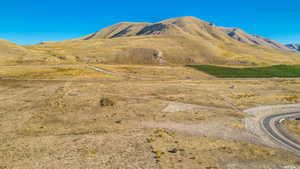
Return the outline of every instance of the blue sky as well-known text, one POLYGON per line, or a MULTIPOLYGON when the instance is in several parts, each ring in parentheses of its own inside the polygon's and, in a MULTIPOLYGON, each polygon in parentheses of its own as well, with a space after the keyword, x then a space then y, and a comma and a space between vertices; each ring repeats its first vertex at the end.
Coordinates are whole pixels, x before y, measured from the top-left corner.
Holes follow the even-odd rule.
POLYGON ((19 44, 32 44, 44 41, 54 41, 80 37, 94 32, 107 26, 123 21, 140 22, 140 21, 155 22, 169 18, 183 16, 194 16, 207 21, 213 22, 220 26, 233 27, 239 27, 250 33, 260 35, 277 40, 283 43, 300 43, 300 0, 153 0, 149 1, 137 0, 116 0, 112 1, 106 0, 9 0, 2 0, 0 7, 0 38, 10 40, 19 44))

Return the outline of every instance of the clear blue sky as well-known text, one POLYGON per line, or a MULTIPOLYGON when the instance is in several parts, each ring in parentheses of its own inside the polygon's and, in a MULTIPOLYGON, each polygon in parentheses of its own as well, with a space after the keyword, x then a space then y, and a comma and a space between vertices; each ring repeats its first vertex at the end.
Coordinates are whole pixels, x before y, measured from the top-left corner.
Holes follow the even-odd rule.
POLYGON ((10 40, 20 44, 31 44, 43 41, 54 41, 80 37, 94 32, 100 29, 118 22, 125 21, 137 22, 141 21, 154 22, 169 18, 183 16, 193 16, 218 24, 216 25, 231 27, 239 27, 252 34, 256 34, 275 39, 284 43, 300 43, 300 0, 152 0, 150 1, 138 0, 44 0, 2 0, 0 6, 0 38, 10 40))

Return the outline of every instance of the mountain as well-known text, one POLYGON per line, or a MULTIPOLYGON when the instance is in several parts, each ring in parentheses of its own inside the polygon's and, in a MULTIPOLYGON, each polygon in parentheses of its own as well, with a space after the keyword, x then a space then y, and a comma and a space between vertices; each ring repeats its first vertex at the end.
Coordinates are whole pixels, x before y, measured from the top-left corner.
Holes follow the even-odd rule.
POLYGON ((82 38, 83 40, 94 39, 102 39, 126 37, 138 36, 155 35, 168 35, 185 36, 189 35, 200 36, 207 38, 218 38, 224 39, 224 33, 223 33, 215 27, 209 23, 201 20, 194 17, 183 17, 179 18, 170 19, 156 23, 136 23, 124 22, 113 25, 107 28, 101 30, 95 33, 82 38))
POLYGON ((240 29, 236 28, 232 28, 216 27, 214 24, 206 22, 194 17, 188 16, 190 17, 186 17, 170 19, 156 23, 128 23, 130 22, 119 23, 82 38, 83 40, 94 39, 129 37, 134 36, 157 35, 171 35, 182 36, 186 35, 199 36, 208 39, 217 39, 226 40, 224 33, 228 35, 231 38, 246 44, 267 47, 281 50, 292 51, 290 48, 280 43, 273 40, 256 35, 252 35, 247 33, 240 29))
POLYGON ((31 49, 46 52, 54 58, 58 58, 62 62, 106 63, 119 64, 157 64, 161 65, 172 64, 208 64, 231 65, 258 65, 289 64, 300 63, 300 54, 295 52, 291 49, 275 41, 255 35, 251 35, 239 29, 219 27, 213 24, 194 17, 181 17, 179 18, 174 18, 155 23, 140 22, 140 23, 122 22, 103 29, 97 32, 80 38, 58 42, 44 43, 27 47, 31 49))
POLYGON ((293 50, 299 51, 300 53, 300 44, 289 44, 285 46, 287 46, 287 47, 293 50))

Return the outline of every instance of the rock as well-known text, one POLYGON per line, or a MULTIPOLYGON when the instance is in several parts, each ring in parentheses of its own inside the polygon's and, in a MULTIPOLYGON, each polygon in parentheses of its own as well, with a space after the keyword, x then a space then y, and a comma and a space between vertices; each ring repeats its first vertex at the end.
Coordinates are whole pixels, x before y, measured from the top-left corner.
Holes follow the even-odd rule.
POLYGON ((233 85, 228 88, 232 89, 235 89, 237 87, 233 85))
POLYGON ((177 153, 178 150, 176 148, 174 149, 167 151, 170 153, 177 153))

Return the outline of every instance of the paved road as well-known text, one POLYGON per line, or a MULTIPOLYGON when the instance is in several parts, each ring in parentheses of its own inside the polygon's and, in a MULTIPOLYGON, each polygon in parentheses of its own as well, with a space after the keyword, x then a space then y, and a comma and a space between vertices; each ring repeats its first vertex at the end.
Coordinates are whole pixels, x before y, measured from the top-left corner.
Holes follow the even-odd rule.
POLYGON ((291 151, 292 151, 300 155, 300 140, 297 140, 288 133, 287 133, 283 130, 282 129, 280 125, 280 121, 282 121, 284 119, 292 117, 300 116, 300 112, 292 112, 288 113, 285 113, 277 114, 265 117, 261 122, 261 126, 263 129, 272 139, 281 144, 286 148, 291 151))

